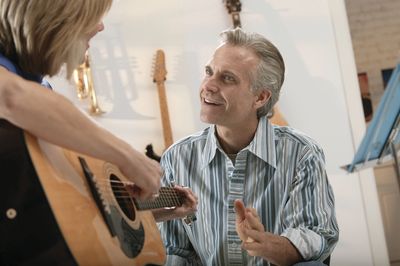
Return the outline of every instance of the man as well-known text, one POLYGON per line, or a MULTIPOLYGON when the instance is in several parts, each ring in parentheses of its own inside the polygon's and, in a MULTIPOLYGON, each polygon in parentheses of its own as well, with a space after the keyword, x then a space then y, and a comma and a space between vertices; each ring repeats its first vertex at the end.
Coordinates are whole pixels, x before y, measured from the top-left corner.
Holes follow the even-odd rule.
POLYGON ((188 187, 198 196, 197 221, 187 224, 180 220, 172 220, 162 223, 160 227, 169 257, 167 264, 210 265, 290 265, 303 261, 322 261, 330 255, 338 239, 338 228, 335 216, 333 193, 328 181, 324 166, 324 155, 318 144, 302 133, 288 127, 272 126, 266 117, 278 99, 284 76, 284 62, 277 48, 262 36, 236 29, 222 32, 222 42, 205 68, 205 76, 200 88, 201 120, 212 125, 199 133, 188 137, 173 145, 163 156, 161 162, 165 172, 164 183, 172 182, 188 187))

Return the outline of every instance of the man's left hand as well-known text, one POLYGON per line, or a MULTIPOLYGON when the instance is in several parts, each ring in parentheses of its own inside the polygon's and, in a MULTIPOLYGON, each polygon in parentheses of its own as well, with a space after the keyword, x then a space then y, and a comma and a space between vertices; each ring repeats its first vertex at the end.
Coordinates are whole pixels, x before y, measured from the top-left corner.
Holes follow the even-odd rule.
POLYGON ((276 265, 291 265, 302 260, 301 255, 291 242, 287 238, 267 232, 266 232, 256 211, 254 208, 246 208, 241 200, 235 200, 236 222, 236 229, 239 236, 242 241, 242 248, 247 251, 250 256, 255 256, 260 257, 276 265))

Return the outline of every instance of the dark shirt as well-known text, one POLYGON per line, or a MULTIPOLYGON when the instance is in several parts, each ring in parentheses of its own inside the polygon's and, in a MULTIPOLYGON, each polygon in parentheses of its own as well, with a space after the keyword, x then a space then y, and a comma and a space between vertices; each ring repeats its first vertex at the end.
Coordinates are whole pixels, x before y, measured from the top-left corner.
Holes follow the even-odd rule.
MULTIPOLYGON (((61 233, 36 173, 25 143, 23 130, 17 127, 8 121, 0 118, 0 171, 1 175, 0 196, 0 265, 77 265, 61 233)), ((42 82, 42 77, 25 73, 18 68, 15 64, 0 53, 0 65, 26 79, 40 83, 42 82)))

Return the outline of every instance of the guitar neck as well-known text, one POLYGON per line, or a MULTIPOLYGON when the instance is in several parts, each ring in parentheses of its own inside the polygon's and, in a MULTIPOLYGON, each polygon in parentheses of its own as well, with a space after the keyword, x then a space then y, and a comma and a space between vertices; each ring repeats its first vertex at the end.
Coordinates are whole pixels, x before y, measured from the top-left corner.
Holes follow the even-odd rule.
POLYGON ((239 12, 232 12, 231 14, 234 28, 241 27, 241 23, 240 16, 239 12))
POLYGON ((156 199, 147 201, 142 201, 135 199, 134 200, 137 209, 140 210, 147 210, 163 208, 168 208, 181 206, 183 202, 183 197, 177 193, 177 192, 174 188, 170 187, 162 187, 159 192, 159 196, 156 199))
POLYGON ((241 4, 240 0, 225 0, 225 3, 228 13, 231 14, 234 28, 241 27, 240 14, 242 4, 241 4))
POLYGON ((165 88, 164 81, 158 81, 157 84, 159 99, 160 108, 163 131, 165 149, 169 147, 173 142, 172 131, 170 122, 168 109, 166 92, 165 88))

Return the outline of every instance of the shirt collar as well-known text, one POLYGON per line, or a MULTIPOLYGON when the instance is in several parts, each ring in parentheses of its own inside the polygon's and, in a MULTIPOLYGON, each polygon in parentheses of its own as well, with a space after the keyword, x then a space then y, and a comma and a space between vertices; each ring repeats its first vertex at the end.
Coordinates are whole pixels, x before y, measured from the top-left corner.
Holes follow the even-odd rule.
POLYGON ((276 169, 276 152, 275 137, 274 128, 266 117, 265 115, 259 119, 258 127, 255 136, 249 145, 248 148, 250 152, 276 169))
POLYGON ((214 158, 219 145, 218 146, 218 141, 215 134, 215 125, 211 125, 213 126, 210 126, 208 132, 206 142, 203 153, 202 160, 203 163, 202 168, 205 168, 214 158))
MULTIPOLYGON (((256 156, 270 165, 276 169, 276 158, 275 139, 274 130, 268 119, 264 116, 259 119, 257 130, 253 139, 248 146, 242 150, 248 150, 256 156)), ((215 133, 215 125, 211 125, 209 129, 203 154, 203 168, 210 164, 214 158, 218 148, 219 150, 220 146, 215 133)))
POLYGON ((43 77, 44 76, 29 73, 27 72, 22 71, 18 65, 10 59, 5 56, 0 52, 0 65, 4 67, 9 71, 14 73, 24 78, 25 79, 39 83, 42 83, 43 77))

